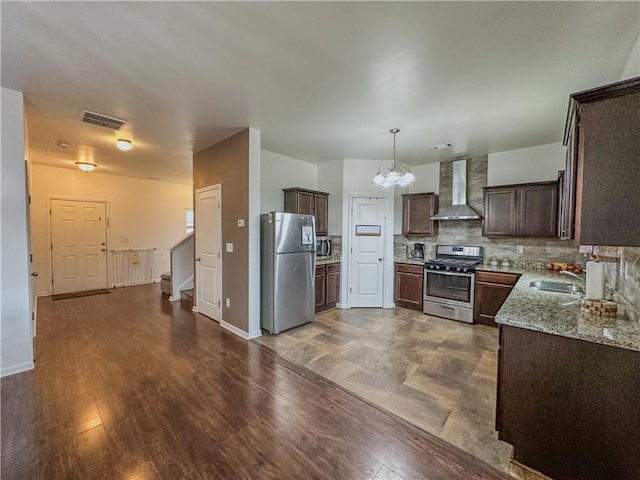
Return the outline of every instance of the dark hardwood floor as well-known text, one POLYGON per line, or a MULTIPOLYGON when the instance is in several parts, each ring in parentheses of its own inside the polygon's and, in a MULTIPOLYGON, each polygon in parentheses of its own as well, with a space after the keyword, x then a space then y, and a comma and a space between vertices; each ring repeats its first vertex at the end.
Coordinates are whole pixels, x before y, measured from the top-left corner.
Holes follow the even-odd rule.
POLYGON ((112 294, 56 301, 39 299, 36 370, 2 378, 2 452, 1 479, 14 479, 258 479, 267 478, 296 479, 502 479, 511 478, 432 435, 422 432, 354 397, 310 371, 294 365, 254 342, 247 342, 220 328, 218 324, 162 298, 157 284, 117 289, 112 294))

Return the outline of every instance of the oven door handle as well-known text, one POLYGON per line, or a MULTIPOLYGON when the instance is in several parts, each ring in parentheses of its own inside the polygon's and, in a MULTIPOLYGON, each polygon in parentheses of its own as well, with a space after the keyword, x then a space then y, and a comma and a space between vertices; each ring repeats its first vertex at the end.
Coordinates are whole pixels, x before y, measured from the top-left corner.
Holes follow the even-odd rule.
POLYGON ((425 275, 429 274, 430 273, 443 275, 456 276, 473 277, 475 273, 471 272, 461 272, 445 271, 435 270, 425 269, 424 271, 425 275))

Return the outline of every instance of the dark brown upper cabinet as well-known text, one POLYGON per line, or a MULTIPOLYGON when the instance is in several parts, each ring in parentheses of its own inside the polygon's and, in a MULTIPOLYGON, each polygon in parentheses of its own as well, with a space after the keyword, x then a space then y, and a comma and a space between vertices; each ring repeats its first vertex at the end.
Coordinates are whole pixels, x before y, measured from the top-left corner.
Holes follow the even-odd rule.
POLYGON ((484 209, 483 236, 518 237, 556 237, 557 223, 558 195, 558 181, 532 183, 490 187, 484 187, 484 209))
POLYGON ((574 239, 575 244, 595 245, 640 246, 640 209, 638 199, 640 195, 640 102, 640 77, 623 81, 571 95, 565 129, 564 143, 567 147, 563 192, 559 209, 559 237, 565 239, 574 239))
POLYGON ((405 236, 435 236, 438 232, 438 222, 431 220, 431 217, 437 213, 438 205, 438 195, 432 192, 428 193, 402 194, 403 204, 403 221, 402 234, 405 236))
POLYGON ((294 187, 292 188, 283 189, 284 195, 284 211, 288 213, 297 213, 311 215, 315 215, 316 219, 316 236, 326 236, 328 233, 328 193, 294 187))

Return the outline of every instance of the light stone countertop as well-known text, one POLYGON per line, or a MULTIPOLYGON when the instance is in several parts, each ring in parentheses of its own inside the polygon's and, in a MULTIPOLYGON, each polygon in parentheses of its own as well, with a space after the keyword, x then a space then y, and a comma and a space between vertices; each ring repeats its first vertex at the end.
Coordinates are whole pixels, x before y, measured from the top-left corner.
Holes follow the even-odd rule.
POLYGON ((580 302, 569 305, 564 304, 578 299, 578 296, 541 291, 529 287, 530 282, 540 280, 552 281, 564 283, 574 283, 571 277, 543 269, 527 269, 515 267, 482 267, 478 270, 521 274, 519 280, 494 319, 496 323, 530 330, 632 350, 640 351, 640 322, 629 319, 619 312, 617 318, 601 317, 580 311, 580 302))
POLYGON ((417 260, 409 258, 405 256, 394 256, 394 263, 408 264, 415 265, 419 265, 424 266, 425 260, 417 260))
POLYGON ((316 257, 316 264, 317 266, 335 263, 339 263, 341 260, 340 255, 331 255, 329 256, 322 256, 316 257))

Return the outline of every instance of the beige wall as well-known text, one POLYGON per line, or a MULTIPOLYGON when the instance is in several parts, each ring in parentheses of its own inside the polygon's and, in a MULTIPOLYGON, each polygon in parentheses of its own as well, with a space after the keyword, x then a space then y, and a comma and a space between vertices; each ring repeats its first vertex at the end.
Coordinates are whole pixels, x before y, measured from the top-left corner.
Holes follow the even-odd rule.
POLYGON ((227 243, 233 243, 233 252, 226 252, 223 247, 222 290, 223 299, 230 298, 231 308, 227 308, 223 303, 222 320, 246 332, 249 330, 249 227, 238 228, 237 219, 249 220, 249 128, 195 154, 193 166, 193 188, 196 189, 222 183, 222 238, 223 246, 227 243))
POLYGON ((185 217, 187 208, 192 208, 192 186, 188 185, 103 174, 97 172, 85 173, 77 170, 33 164, 31 171, 32 200, 31 211, 31 242, 33 258, 33 270, 39 273, 35 285, 37 294, 51 293, 51 264, 49 244, 49 230, 48 197, 61 197, 86 200, 107 200, 110 206, 108 236, 108 249, 135 248, 156 248, 154 272, 157 280, 163 272, 169 271, 169 246, 185 234, 185 217))
POLYGON ((298 187, 313 189, 317 189, 318 171, 318 166, 307 162, 264 150, 262 150, 260 159, 261 171, 260 179, 261 181, 261 213, 267 213, 273 211, 283 211, 283 188, 298 187))

